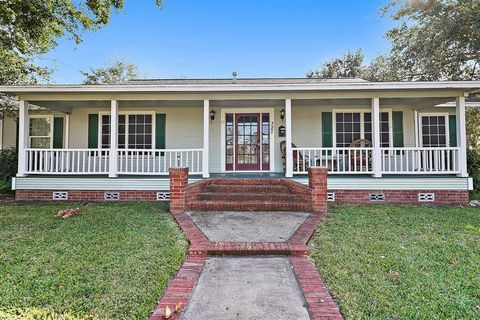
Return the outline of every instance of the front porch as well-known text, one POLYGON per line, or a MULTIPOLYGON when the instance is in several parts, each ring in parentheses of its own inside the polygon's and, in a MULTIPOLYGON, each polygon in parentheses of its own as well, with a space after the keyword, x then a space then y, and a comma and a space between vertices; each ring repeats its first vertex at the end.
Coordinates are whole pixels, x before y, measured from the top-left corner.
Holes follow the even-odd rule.
POLYGON ((48 111, 28 111, 28 103, 21 100, 19 116, 19 162, 18 177, 33 176, 80 175, 117 177, 126 176, 168 176, 169 169, 175 167, 188 167, 191 175, 200 175, 204 178, 220 174, 255 173, 268 173, 289 178, 306 174, 308 167, 326 167, 330 175, 370 175, 377 178, 387 175, 440 175, 466 177, 464 98, 458 96, 455 108, 434 107, 436 102, 451 99, 426 98, 368 99, 256 100, 153 101, 103 101, 95 108, 81 107, 89 103, 78 101, 63 102, 33 101, 35 105, 49 107, 48 111), (65 108, 69 104, 77 107, 65 108), (108 102, 111 108, 104 108, 108 102))

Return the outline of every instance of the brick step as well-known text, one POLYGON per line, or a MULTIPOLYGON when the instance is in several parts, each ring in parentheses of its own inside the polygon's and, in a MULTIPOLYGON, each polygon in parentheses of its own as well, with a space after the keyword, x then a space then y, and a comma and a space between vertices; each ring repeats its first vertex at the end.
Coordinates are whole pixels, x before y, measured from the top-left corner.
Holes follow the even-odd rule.
POLYGON ((291 193, 292 191, 287 186, 274 184, 264 185, 245 185, 223 184, 212 184, 205 186, 204 190, 208 192, 233 193, 291 193))
POLYGON ((223 178, 218 179, 211 179, 210 184, 233 185, 262 185, 281 184, 281 179, 271 178, 223 178))
POLYGON ((192 201, 187 204, 187 209, 195 211, 288 211, 307 212, 312 210, 311 204, 305 202, 299 201, 226 201, 196 200, 197 201, 192 201))
POLYGON ((298 196, 292 193, 266 193, 260 192, 253 193, 241 192, 237 193, 233 192, 225 192, 227 193, 219 192, 204 192, 197 195, 198 200, 206 200, 229 201, 248 201, 252 200, 267 201, 291 201, 302 200, 298 196))

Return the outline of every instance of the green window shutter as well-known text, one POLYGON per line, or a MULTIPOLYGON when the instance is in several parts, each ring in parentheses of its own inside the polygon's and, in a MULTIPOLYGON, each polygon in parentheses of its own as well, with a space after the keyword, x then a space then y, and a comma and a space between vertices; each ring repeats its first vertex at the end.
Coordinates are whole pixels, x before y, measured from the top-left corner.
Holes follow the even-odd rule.
POLYGON ((333 126, 332 119, 332 112, 322 112, 322 137, 323 147, 332 147, 333 143, 333 133, 332 124, 333 126))
POLYGON ((392 112, 392 117, 393 139, 393 147, 404 147, 404 142, 403 121, 403 112, 401 111, 396 111, 392 112))
POLYGON ((98 114, 88 114, 88 148, 90 148, 94 149, 98 148, 98 124, 99 118, 98 114))
POLYGON ((450 147, 457 147, 457 130, 456 119, 456 115, 449 115, 449 133, 450 147))
POLYGON ((156 124, 155 131, 155 148, 158 149, 165 149, 166 147, 166 114, 162 114, 158 113, 157 115, 156 113, 156 121, 155 126, 156 124))
POLYGON ((64 122, 64 118, 62 117, 54 117, 53 141, 53 148, 59 149, 63 148, 63 140, 64 122))

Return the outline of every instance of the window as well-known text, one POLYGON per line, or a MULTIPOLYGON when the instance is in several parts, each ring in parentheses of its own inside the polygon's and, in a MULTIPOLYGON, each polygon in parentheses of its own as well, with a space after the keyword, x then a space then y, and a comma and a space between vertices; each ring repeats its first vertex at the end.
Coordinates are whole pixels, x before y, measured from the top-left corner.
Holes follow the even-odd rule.
MULTIPOLYGON (((336 143, 336 147, 349 147, 352 142, 359 139, 364 139, 372 141, 372 116, 370 112, 335 112, 336 143)), ((380 139, 381 147, 390 147, 390 112, 380 112, 380 139)))
POLYGON ((420 125, 421 143, 423 147, 446 147, 448 144, 448 125, 446 119, 447 115, 439 114, 433 114, 429 115, 420 115, 420 125))
POLYGON ((29 130, 30 144, 30 148, 40 148, 44 149, 51 148, 52 146, 53 119, 53 117, 40 117, 30 117, 29 122, 29 130))
POLYGON ((361 139, 362 134, 361 123, 361 113, 336 113, 336 147, 348 147, 352 142, 356 140, 361 139))
MULTIPOLYGON (((153 145, 153 118, 152 114, 120 114, 118 118, 118 149, 152 149, 153 145)), ((102 148, 110 148, 110 115, 102 115, 100 124, 101 132, 100 142, 102 148)))

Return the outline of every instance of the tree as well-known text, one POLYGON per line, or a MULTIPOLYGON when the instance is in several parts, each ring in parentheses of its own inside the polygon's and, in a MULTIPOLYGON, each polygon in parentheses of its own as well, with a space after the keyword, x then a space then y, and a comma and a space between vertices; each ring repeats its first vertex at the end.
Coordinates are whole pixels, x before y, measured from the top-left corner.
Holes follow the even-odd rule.
POLYGON ((386 35, 391 42, 391 49, 389 55, 392 65, 400 65, 398 77, 404 80, 469 80, 480 79, 480 1, 476 0, 419 0, 415 1, 392 1, 383 8, 383 14, 390 13, 393 20, 400 24, 388 31, 386 35))
MULTIPOLYGON (((87 0, 83 1, 65 0, 0 0, 0 85, 35 84, 39 82, 48 80, 52 70, 37 66, 32 62, 34 58, 44 54, 54 48, 57 44, 56 40, 61 37, 68 36, 77 44, 82 41, 82 31, 96 30, 109 23, 111 12, 123 9, 124 0, 87 0)), ((12 100, 0 93, 0 109, 12 110, 12 100)), ((157 5, 161 5, 161 0, 156 0, 157 5)))
POLYGON ((342 57, 333 59, 323 64, 320 69, 313 71, 309 71, 306 75, 310 78, 360 78, 371 81, 392 81, 396 80, 397 73, 390 62, 388 57, 381 55, 377 57, 372 61, 368 65, 364 63, 365 58, 360 48, 354 53, 347 51, 342 57))
POLYGON ((480 126, 479 122, 480 118, 480 107, 470 107, 466 109, 466 122, 467 138, 470 146, 477 149, 480 147, 480 126))
POLYGON ((129 64, 122 61, 115 61, 112 65, 105 67, 96 68, 92 68, 88 71, 80 71, 85 78, 82 83, 87 85, 102 84, 114 84, 118 83, 137 77, 138 71, 137 66, 133 64, 129 64))
POLYGON ((307 73, 307 77, 312 78, 359 78, 363 76, 365 71, 365 68, 363 64, 364 56, 361 50, 357 50, 355 53, 347 52, 342 57, 333 59, 323 64, 320 69, 314 71, 310 71, 307 73))

